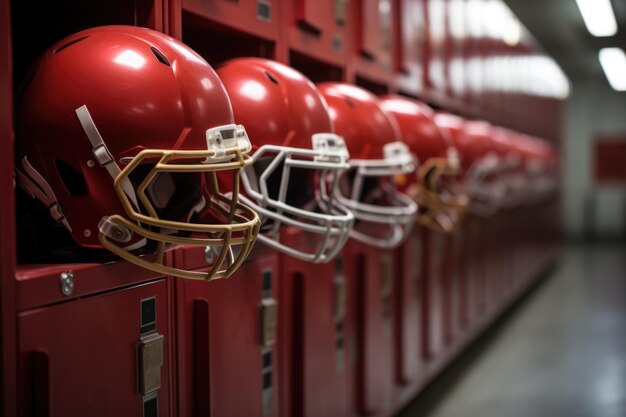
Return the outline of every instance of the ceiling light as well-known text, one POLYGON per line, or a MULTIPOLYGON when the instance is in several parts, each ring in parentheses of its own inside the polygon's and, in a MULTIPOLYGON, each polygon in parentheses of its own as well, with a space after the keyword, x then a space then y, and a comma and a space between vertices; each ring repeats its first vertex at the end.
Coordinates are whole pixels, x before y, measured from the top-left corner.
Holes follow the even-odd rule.
POLYGON ((615 35, 618 29, 615 17, 610 0, 576 0, 578 6, 588 31, 594 36, 599 37, 606 37, 615 35))
POLYGON ((599 58, 606 76, 612 88, 617 91, 626 91, 626 55, 621 48, 602 48, 599 53, 599 58))

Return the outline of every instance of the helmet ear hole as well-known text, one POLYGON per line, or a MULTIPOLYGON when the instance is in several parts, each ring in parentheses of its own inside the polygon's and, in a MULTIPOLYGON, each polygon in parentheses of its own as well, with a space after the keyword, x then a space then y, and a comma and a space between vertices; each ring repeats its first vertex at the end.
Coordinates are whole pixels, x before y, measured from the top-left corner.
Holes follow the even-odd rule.
POLYGON ((70 195, 75 196, 85 195, 88 194, 88 188, 86 182, 82 173, 71 165, 59 159, 55 159, 55 166, 60 177, 65 187, 70 195))

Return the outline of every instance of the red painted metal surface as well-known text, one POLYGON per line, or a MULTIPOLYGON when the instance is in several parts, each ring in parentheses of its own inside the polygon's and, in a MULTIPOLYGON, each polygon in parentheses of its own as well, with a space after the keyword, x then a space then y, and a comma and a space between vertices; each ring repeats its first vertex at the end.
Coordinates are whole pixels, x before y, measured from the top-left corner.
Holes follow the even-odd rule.
POLYGON ((398 268, 395 278, 394 287, 394 324, 396 375, 396 383, 403 386, 413 384, 418 380, 423 369, 423 360, 420 353, 422 340, 421 327, 422 303, 424 302, 423 283, 424 276, 423 265, 424 243, 427 233, 423 227, 417 226, 408 239, 397 251, 396 264, 398 268))
POLYGON ((290 50, 295 51, 308 57, 341 67, 345 66, 347 57, 348 47, 347 41, 348 31, 348 2, 331 0, 285 0, 282 5, 284 12, 284 23, 281 28, 285 31, 285 40, 290 50))
MULTIPOLYGON (((214 0, 210 1, 194 0, 182 0, 182 10, 191 13, 208 20, 239 32, 261 37, 266 39, 275 40, 278 38, 280 19, 280 6, 279 2, 270 0, 242 0, 235 2, 228 0, 214 0)), ((223 47, 229 47, 224 44, 223 47)))
POLYGON ((8 1, 0 1, 0 88, 3 92, 0 96, 0 160, 0 192, 2 200, 0 204, 0 357, 0 414, 11 416, 15 414, 15 375, 16 333, 15 304, 16 289, 14 280, 16 256, 15 251, 15 219, 13 189, 13 109, 13 79, 10 10, 8 1))
POLYGON ((595 139, 593 157, 594 181, 599 184, 624 184, 626 181, 626 137, 622 136, 616 136, 610 137, 602 136, 595 139))
POLYGON ((352 24, 354 37, 351 42, 350 63, 350 79, 358 81, 359 77, 368 82, 386 86, 392 74, 393 66, 392 49, 394 17, 393 9, 394 5, 391 0, 361 0, 350 3, 352 24))
MULTIPOLYGON (((221 416, 277 416, 279 412, 278 400, 280 387, 278 345, 274 346, 266 357, 263 353, 260 341, 260 307, 264 292, 264 286, 271 282, 271 297, 279 299, 278 306, 279 313, 283 307, 279 298, 280 280, 277 255, 262 246, 257 246, 239 270, 231 278, 211 282, 176 280, 176 304, 175 317, 177 329, 177 376, 178 402, 176 416, 212 415, 221 416), (264 373, 264 359, 270 363, 265 365, 269 371, 264 373), (269 383, 269 390, 264 390, 264 383, 269 383), (264 405, 264 394, 270 397, 264 405)), ((204 261, 198 250, 183 248, 175 254, 175 265, 187 268, 195 266, 204 261)))
POLYGON ((424 3, 420 1, 406 0, 397 0, 394 10, 396 17, 394 27, 396 52, 394 56, 396 77, 395 82, 395 87, 399 91, 413 95, 418 95, 423 91, 426 66, 424 48, 424 35, 426 20, 424 3))
POLYGON ((161 370, 161 383, 157 393, 158 415, 164 416, 173 415, 170 400, 170 372, 169 353, 175 341, 168 317, 168 296, 164 279, 155 282, 61 304, 24 311, 19 314, 18 323, 20 329, 18 344, 19 348, 18 363, 19 415, 107 416, 114 415, 143 415, 142 397, 138 395, 137 358, 137 348, 141 332, 141 301, 156 296, 156 331, 164 337, 164 361, 161 370))
MULTIPOLYGON (((354 295, 348 292, 347 272, 343 264, 349 260, 345 256, 327 264, 312 264, 280 254, 280 282, 279 353, 281 369, 281 416, 303 417, 307 416, 348 415, 351 404, 349 392, 352 359, 349 345, 352 335, 352 322, 349 313, 354 295)), ((307 236, 296 230, 288 229, 283 232, 285 242, 301 250, 311 250, 315 243, 307 240, 307 236)))
POLYGON ((349 282, 349 292, 353 298, 352 309, 356 350, 354 354, 356 358, 352 382, 354 407, 350 415, 372 415, 379 416, 392 414, 393 408, 393 390, 395 379, 394 357, 393 312, 393 276, 397 272, 392 251, 382 251, 373 247, 351 240, 344 251, 344 270, 349 282))

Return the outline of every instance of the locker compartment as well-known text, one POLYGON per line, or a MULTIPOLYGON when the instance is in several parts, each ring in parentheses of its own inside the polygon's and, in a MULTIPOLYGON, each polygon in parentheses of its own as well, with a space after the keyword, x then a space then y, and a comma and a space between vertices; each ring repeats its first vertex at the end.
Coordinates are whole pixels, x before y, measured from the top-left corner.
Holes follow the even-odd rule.
POLYGON ((395 20, 394 29, 394 45, 395 49, 394 58, 395 83, 399 91, 411 95, 416 95, 422 92, 424 88, 425 66, 425 59, 426 23, 424 2, 409 0, 396 0, 394 11, 395 20))
POLYGON ((301 72, 315 83, 329 81, 343 81, 345 76, 344 68, 340 66, 331 65, 317 59, 312 58, 306 54, 291 51, 289 55, 289 66, 301 72))
POLYGON ((427 0, 426 6, 428 23, 427 26, 428 30, 427 34, 428 50, 426 75, 428 88, 434 90, 433 94, 445 96, 448 85, 447 62, 446 44, 449 34, 447 27, 447 0, 427 0))
MULTIPOLYGON (((352 356, 349 347, 352 329, 349 312, 352 294, 348 294, 348 284, 344 267, 345 257, 340 257, 328 263, 312 264, 280 253, 280 281, 279 352, 281 368, 281 415, 298 417, 303 416, 348 415, 351 406, 349 392, 352 356)), ((306 251, 314 251, 315 247, 310 247, 305 234, 297 230, 290 228, 283 231, 284 241, 290 246, 306 251)))
MULTIPOLYGON (((278 265, 276 254, 259 245, 254 249, 246 262, 229 278, 207 282, 176 279, 176 295, 178 411, 175 415, 184 416, 209 415, 224 416, 278 416, 279 366, 276 339, 277 314, 280 310, 278 265)), ((193 255, 185 258, 178 256, 177 261, 196 259, 193 255)))
MULTIPOLYGON (((255 33, 248 32, 211 20, 206 19, 183 8, 182 17, 182 41, 193 49, 209 62, 214 68, 220 63, 232 58, 245 56, 275 59, 275 37, 264 38, 255 33)), ((236 4, 225 0, 216 0, 212 3, 236 4)))
POLYGON ((122 290, 59 304, 21 312, 18 317, 18 415, 101 416, 121 415, 130 416, 164 416, 173 415, 170 402, 170 353, 173 342, 169 319, 167 284, 164 279, 122 290))
POLYGON ((367 78, 378 83, 387 83, 389 78, 393 71, 392 51, 393 31, 393 5, 391 0, 360 0, 353 2, 352 11, 354 26, 354 38, 351 61, 354 73, 359 76, 367 78))
MULTIPOLYGON (((190 14, 208 22, 215 23, 242 33, 259 37, 269 41, 278 39, 279 23, 279 1, 273 0, 176 0, 181 2, 183 13, 190 14)), ((184 37, 187 30, 185 21, 183 18, 182 32, 184 37)), ((220 42, 222 48, 230 49, 231 45, 227 46, 220 42)))
POLYGON ((401 385, 406 385, 414 383, 422 376, 423 364, 420 353, 421 339, 421 310, 424 296, 423 291, 423 242, 426 232, 423 228, 416 226, 410 237, 397 251, 397 263, 399 270, 395 275, 396 279, 394 296, 395 308, 395 324, 394 328, 395 336, 396 382, 401 385))
POLYGON ((296 51, 301 54, 332 64, 339 66, 345 65, 349 43, 347 37, 349 33, 347 20, 349 11, 348 6, 349 1, 345 0, 284 0, 282 5, 285 15, 285 34, 287 43, 291 51, 296 51))
POLYGON ((151 28, 157 30, 163 30, 163 2, 168 0, 136 0, 76 1, 63 0, 52 2, 40 2, 34 3, 13 0, 11 3, 14 76, 16 84, 19 85, 29 65, 47 48, 55 42, 71 34, 87 28, 106 25, 133 25, 151 28), (35 27, 36 35, 32 34, 35 27))
POLYGON ((447 28, 446 51, 446 60, 448 79, 448 90, 450 95, 458 99, 463 100, 466 93, 466 80, 465 76, 466 68, 466 60, 464 48, 465 44, 465 39, 468 34, 467 23, 465 20, 465 15, 467 8, 465 0, 448 0, 447 7, 447 28))
POLYGON ((354 304, 353 310, 355 327, 354 327, 356 347, 355 355, 356 359, 353 380, 354 398, 356 402, 356 414, 379 415, 388 415, 393 405, 394 370, 393 301, 393 293, 394 275, 397 271, 393 261, 393 252, 382 250, 353 241, 349 241, 346 250, 345 271, 350 283, 350 293, 353 294, 354 304))

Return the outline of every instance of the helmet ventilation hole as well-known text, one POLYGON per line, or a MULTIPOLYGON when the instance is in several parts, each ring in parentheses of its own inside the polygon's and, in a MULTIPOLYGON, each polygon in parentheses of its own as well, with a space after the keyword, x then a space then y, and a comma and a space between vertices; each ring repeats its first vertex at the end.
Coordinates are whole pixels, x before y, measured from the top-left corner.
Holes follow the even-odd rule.
POLYGON ((88 35, 70 41, 64 44, 57 48, 54 52, 54 54, 56 54, 69 47, 88 38, 90 36, 88 35))
POLYGON ((162 53, 157 49, 153 47, 150 48, 150 49, 153 54, 159 62, 167 66, 171 66, 169 60, 165 57, 166 56, 162 53))
POLYGON ((70 195, 77 196, 88 194, 88 188, 85 179, 81 172, 72 166, 60 159, 55 159, 55 165, 58 173, 65 187, 70 195))
POLYGON ((267 71, 265 71, 265 74, 269 80, 275 84, 279 85, 279 82, 272 74, 267 71))
POLYGON ((344 100, 348 106, 354 109, 355 107, 356 109, 356 103, 351 99, 346 97, 344 100))

